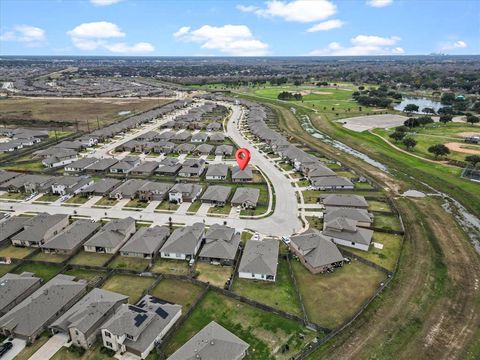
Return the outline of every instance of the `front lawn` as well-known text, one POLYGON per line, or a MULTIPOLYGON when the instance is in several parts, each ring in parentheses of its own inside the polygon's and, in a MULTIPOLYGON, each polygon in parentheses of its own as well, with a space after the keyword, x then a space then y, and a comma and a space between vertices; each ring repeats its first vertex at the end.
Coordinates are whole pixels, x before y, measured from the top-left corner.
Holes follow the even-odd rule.
POLYGON ((226 206, 213 206, 209 208, 208 213, 208 214, 219 215, 227 215, 229 214, 231 210, 231 205, 229 204, 224 205, 226 206))
POLYGON ((103 197, 98 201, 96 202, 94 206, 106 206, 111 207, 117 204, 118 202, 118 200, 114 199, 110 199, 107 197, 103 197))
POLYGON ((102 288, 107 290, 120 293, 129 297, 129 304, 135 304, 139 300, 147 289, 153 282, 155 278, 148 277, 144 277, 132 275, 124 275, 116 274, 111 277, 103 284, 102 288))
POLYGON ((0 199, 11 200, 26 200, 24 199, 28 196, 25 193, 21 192, 7 192, 5 193, 0 195, 0 199))
MULTIPOLYGON (((323 230, 323 219, 320 218, 315 216, 305 216, 306 220, 308 221, 311 228, 317 229, 319 230, 323 230)), ((310 209, 309 210, 310 212, 310 209)))
POLYGON ((301 310, 290 273, 287 261, 281 258, 280 257, 277 272, 277 277, 275 282, 271 282, 265 281, 236 278, 233 285, 233 291, 246 297, 293 314, 301 316, 301 310))
POLYGON ((302 192, 304 198, 304 202, 307 204, 315 204, 319 202, 319 198, 321 194, 321 191, 317 190, 306 190, 302 192))
POLYGON ((60 197, 59 195, 51 194, 47 193, 40 197, 41 198, 36 199, 36 201, 50 202, 54 202, 58 200, 60 197))
POLYGON ((141 208, 145 208, 148 206, 148 202, 142 201, 141 201, 138 199, 133 199, 124 206, 126 207, 141 208))
POLYGON ((82 249, 78 254, 71 259, 69 263, 79 265, 102 266, 114 255, 101 253, 86 252, 82 249))
POLYGON ((213 285, 218 287, 223 288, 227 280, 229 279, 233 272, 233 267, 229 266, 213 265, 209 263, 205 262, 198 262, 196 266, 196 270, 198 273, 197 279, 203 282, 209 283, 213 285))
POLYGON ((381 281, 387 276, 383 273, 357 261, 354 261, 350 264, 346 264, 342 267, 329 274, 312 274, 298 261, 292 261, 292 265, 307 314, 310 320, 323 326, 333 328, 339 325, 349 317, 352 316, 367 299, 374 294, 375 290, 379 287, 381 281))
POLYGON ((165 345, 165 351, 168 357, 193 336, 212 321, 215 321, 250 345, 249 352, 244 359, 248 360, 285 359, 289 359, 309 341, 312 335, 299 323, 259 309, 211 291, 204 298, 183 325, 179 328, 165 345), (289 344, 289 351, 281 353, 280 349, 285 344, 289 344), (299 334, 308 332, 304 340, 299 340, 299 334))
POLYGON ((158 298, 177 304, 182 305, 182 313, 186 313, 193 303, 198 298, 202 291, 201 287, 195 284, 185 281, 169 279, 162 279, 152 290, 150 294, 158 298))
POLYGON ((59 272, 60 268, 58 265, 28 263, 24 263, 18 267, 15 271, 15 273, 20 274, 24 272, 29 272, 33 273, 38 277, 42 278, 46 282, 55 276, 59 272))
POLYGON ((174 211, 178 210, 178 209, 180 205, 175 203, 172 203, 168 201, 162 201, 156 208, 156 210, 161 210, 174 212, 174 211))
POLYGON ((199 201, 192 202, 187 211, 187 213, 191 213, 195 214, 199 209, 200 208, 202 203, 200 201, 199 201))
POLYGON ((87 202, 89 200, 88 197, 84 196, 76 195, 68 199, 65 203, 70 204, 83 204, 87 202))
POLYGON ((190 268, 187 261, 175 260, 166 259, 158 258, 150 269, 151 272, 171 274, 180 275, 188 275, 190 268))
POLYGON ((117 256, 109 265, 108 267, 111 268, 126 269, 143 272, 146 269, 150 262, 148 259, 133 257, 117 256))
POLYGON ((18 247, 11 245, 8 246, 0 249, 0 257, 7 257, 19 259, 22 259, 26 257, 36 250, 35 248, 23 247, 18 247))

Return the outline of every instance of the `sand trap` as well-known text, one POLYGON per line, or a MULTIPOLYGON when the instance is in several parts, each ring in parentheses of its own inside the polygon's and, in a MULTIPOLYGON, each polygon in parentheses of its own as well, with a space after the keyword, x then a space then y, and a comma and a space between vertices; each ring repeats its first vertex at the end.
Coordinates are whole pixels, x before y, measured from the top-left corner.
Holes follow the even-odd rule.
POLYGON ((403 125, 403 123, 409 118, 401 115, 389 114, 379 114, 377 115, 363 116, 344 119, 338 120, 339 123, 342 123, 345 128, 355 131, 360 132, 371 129, 376 128, 389 128, 403 125))
POLYGON ((473 146, 470 144, 458 143, 452 142, 454 143, 449 143, 445 144, 450 150, 462 153, 476 155, 480 155, 480 148, 479 146, 479 150, 464 148, 466 146, 473 146))

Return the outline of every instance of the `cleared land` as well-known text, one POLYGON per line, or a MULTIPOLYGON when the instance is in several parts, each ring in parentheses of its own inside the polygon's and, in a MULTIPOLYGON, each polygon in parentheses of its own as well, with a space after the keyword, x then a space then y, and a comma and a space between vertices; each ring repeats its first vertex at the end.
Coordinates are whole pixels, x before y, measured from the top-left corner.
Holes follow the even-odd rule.
POLYGON ((126 117, 118 114, 121 112, 130 111, 130 115, 148 110, 170 101, 166 99, 96 99, 92 98, 80 99, 44 98, 10 98, 1 101, 0 120, 0 124, 23 126, 56 127, 67 127, 76 128, 76 122, 78 121, 79 129, 86 131, 96 129, 100 124, 100 127, 119 121, 126 117))
POLYGON ((359 132, 376 128, 389 128, 403 125, 404 121, 408 119, 408 117, 402 115, 390 114, 378 114, 376 115, 364 116, 348 118, 337 120, 344 127, 351 130, 359 132))

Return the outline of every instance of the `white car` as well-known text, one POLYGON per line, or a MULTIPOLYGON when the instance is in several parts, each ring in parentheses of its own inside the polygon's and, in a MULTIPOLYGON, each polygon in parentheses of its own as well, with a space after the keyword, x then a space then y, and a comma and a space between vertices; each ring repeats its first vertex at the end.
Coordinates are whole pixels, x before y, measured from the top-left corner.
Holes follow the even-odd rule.
POLYGON ((290 238, 287 236, 282 236, 282 238, 281 238, 283 242, 287 245, 291 242, 290 238))
POLYGON ((257 233, 255 233, 252 238, 252 240, 259 240, 260 239, 260 235, 257 233))

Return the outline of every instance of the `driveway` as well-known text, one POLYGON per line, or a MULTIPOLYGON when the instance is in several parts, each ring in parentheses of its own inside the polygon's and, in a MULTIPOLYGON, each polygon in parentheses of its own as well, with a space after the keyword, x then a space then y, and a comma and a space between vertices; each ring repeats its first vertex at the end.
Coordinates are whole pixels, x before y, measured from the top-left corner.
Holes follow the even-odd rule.
POLYGON ((209 212, 208 211, 212 205, 208 203, 202 203, 199 209, 196 214, 196 216, 207 216, 205 215, 209 212))
MULTIPOLYGON (((2 360, 12 360, 24 349, 26 345, 26 342, 27 341, 15 338, 12 340, 13 348, 4 355, 1 359, 2 360)), ((9 341, 5 340, 4 343, 9 341)))
POLYGON ((58 352, 68 341, 68 336, 65 334, 56 334, 49 339, 42 347, 29 358, 29 360, 48 360, 58 352))

